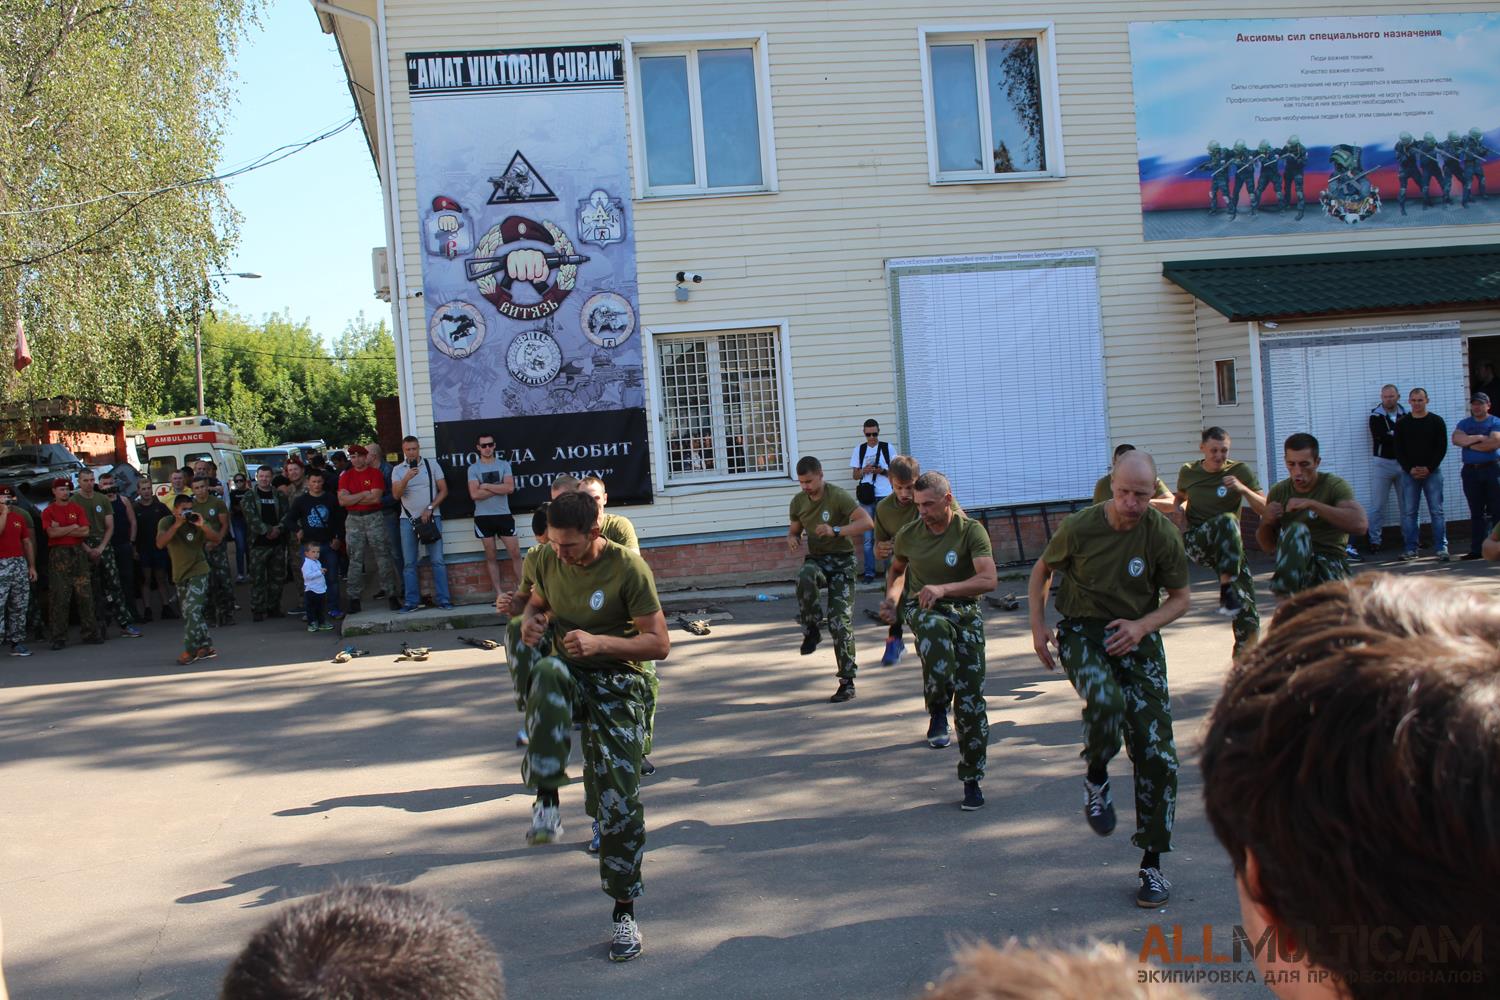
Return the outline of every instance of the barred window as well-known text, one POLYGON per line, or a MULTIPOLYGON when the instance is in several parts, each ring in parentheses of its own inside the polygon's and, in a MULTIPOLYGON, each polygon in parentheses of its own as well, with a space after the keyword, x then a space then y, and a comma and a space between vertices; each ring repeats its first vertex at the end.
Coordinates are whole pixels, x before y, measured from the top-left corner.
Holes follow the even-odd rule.
POLYGON ((776 330, 753 330, 706 334, 701 333, 660 336, 656 340, 667 483, 679 483, 786 474, 779 341, 776 330))

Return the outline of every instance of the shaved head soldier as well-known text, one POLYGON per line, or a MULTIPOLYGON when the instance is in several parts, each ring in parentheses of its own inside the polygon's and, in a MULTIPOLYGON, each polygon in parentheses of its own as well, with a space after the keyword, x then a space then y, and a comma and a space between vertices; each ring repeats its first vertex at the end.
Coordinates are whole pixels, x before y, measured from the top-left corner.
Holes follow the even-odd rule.
POLYGON ((1121 457, 1113 473, 1113 499, 1070 515, 1063 521, 1032 570, 1029 587, 1030 621, 1036 655, 1049 671, 1060 662, 1084 703, 1085 814, 1090 827, 1101 836, 1112 833, 1116 820, 1107 771, 1108 762, 1118 753, 1123 735, 1134 770, 1136 830, 1131 842, 1143 850, 1136 901, 1141 907, 1157 907, 1169 900, 1170 884, 1160 870, 1160 854, 1170 850, 1177 788, 1177 752, 1174 743, 1164 650, 1159 630, 1185 613, 1190 605, 1188 566, 1182 538, 1166 517, 1149 506, 1157 470, 1151 456, 1137 451, 1121 457), (1062 618, 1055 636, 1045 626, 1045 606, 1053 572, 1065 574, 1056 602, 1062 618))
POLYGON ((1175 499, 1179 505, 1186 505, 1187 530, 1183 539, 1190 559, 1216 572, 1220 583, 1219 614, 1233 618, 1234 657, 1256 642, 1259 632, 1259 617, 1255 599, 1254 580, 1248 566, 1239 520, 1242 505, 1248 504, 1260 515, 1266 506, 1253 470, 1247 464, 1229 459, 1230 437, 1222 427, 1210 427, 1201 434, 1200 450, 1204 458, 1183 465, 1179 471, 1175 499))
POLYGON ((985 661, 984 620, 976 598, 996 586, 996 571, 989 535, 982 525, 954 511, 950 482, 941 473, 927 472, 914 482, 915 505, 920 516, 897 532, 881 613, 889 621, 894 621, 898 606, 903 607, 923 666, 925 696, 930 713, 929 744, 936 746, 934 736, 947 736, 947 708, 951 700, 960 751, 958 776, 965 786, 961 809, 972 812, 985 804, 980 786, 985 773, 989 729, 984 695, 985 661))
POLYGON ((1262 549, 1277 556, 1270 589, 1278 595, 1291 595, 1329 581, 1347 578, 1351 574, 1346 551, 1349 535, 1367 531, 1367 517, 1348 483, 1340 477, 1320 471, 1319 441, 1311 434, 1299 433, 1286 438, 1283 457, 1289 476, 1271 487, 1256 538, 1262 549))
POLYGON ((801 655, 812 654, 821 640, 819 625, 822 589, 828 588, 828 622, 834 639, 839 685, 830 702, 845 702, 854 698, 857 668, 851 618, 855 572, 854 547, 850 539, 874 528, 869 516, 850 493, 825 482, 821 462, 813 456, 805 456, 797 462, 796 470, 801 490, 789 506, 790 522, 787 537, 790 550, 798 552, 803 534, 807 535, 808 553, 797 579, 796 589, 799 606, 799 620, 804 632, 801 655))

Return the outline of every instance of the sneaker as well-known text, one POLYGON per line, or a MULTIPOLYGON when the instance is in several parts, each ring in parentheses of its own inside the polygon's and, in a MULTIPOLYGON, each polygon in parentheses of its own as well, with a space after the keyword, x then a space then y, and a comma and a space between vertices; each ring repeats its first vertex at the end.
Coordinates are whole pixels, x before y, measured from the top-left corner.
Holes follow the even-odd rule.
POLYGON ((642 939, 638 924, 632 914, 622 914, 613 924, 613 931, 609 954, 610 960, 616 962, 626 962, 638 956, 642 949, 642 939))
POLYGON ((348 614, 356 614, 361 612, 362 608, 362 604, 361 600, 357 598, 354 598, 349 601, 348 614))
POLYGON ((1165 904, 1169 901, 1171 884, 1157 867, 1138 869, 1138 877, 1141 884, 1136 896, 1136 904, 1143 908, 1155 908, 1165 904))
POLYGON ((525 747, 529 745, 529 738, 526 730, 523 728, 516 733, 515 744, 518 747, 525 747))
POLYGON ((642 776, 648 776, 656 773, 657 767, 650 761, 648 756, 643 755, 641 769, 642 776))
POLYGON ((51 642, 50 649, 55 651, 64 649, 66 645, 65 640, 56 640, 51 642))
POLYGON ((392 595, 387 601, 389 609, 393 611, 400 611, 402 607, 401 601, 392 595))
POLYGON ((932 748, 946 748, 951 744, 950 733, 946 710, 932 712, 926 738, 927 744, 932 748))
POLYGON ((980 788, 979 780, 965 780, 964 785, 964 796, 960 808, 964 811, 975 811, 984 806, 984 798, 980 788))
POLYGON ((1235 617, 1243 610, 1243 604, 1233 583, 1221 584, 1219 605, 1217 609, 1218 614, 1225 617, 1235 617))
POLYGON ((1096 785, 1085 778, 1086 799, 1085 804, 1085 814, 1089 825, 1099 836, 1106 836, 1112 833, 1116 825, 1116 813, 1111 799, 1109 781, 1096 785))
POLYGON ((1449 551, 1447 548, 1439 549, 1436 554, 1438 561, 1441 562, 1446 563, 1451 561, 1451 556, 1449 551))
POLYGON ((344 617, 344 612, 338 609, 333 609, 327 612, 327 617, 331 619, 339 619, 344 617))
POLYGON ((188 652, 184 652, 177 657, 175 662, 179 665, 185 666, 193 662, 196 658, 194 654, 188 652))
POLYGON ((195 659, 214 659, 217 655, 216 648, 204 646, 198 649, 195 654, 195 659))
POLYGON ((861 581, 865 583, 873 583, 876 579, 876 575, 872 572, 864 572, 861 577, 861 581))
POLYGON ((138 638, 142 636, 142 633, 139 629, 132 625, 128 625, 122 627, 122 633, 123 637, 134 638, 138 638))
POLYGON ((1400 560, 1404 562, 1411 562, 1417 560, 1419 556, 1417 551, 1413 550, 1414 551, 1406 551, 1401 554, 1400 560))
POLYGON ((887 641, 881 663, 885 666, 891 666, 897 664, 904 653, 905 646, 903 640, 898 637, 890 637, 887 641))
POLYGON ((1482 558, 1482 553, 1471 552, 1464 555, 1460 558, 1460 561, 1474 561, 1482 558))
POLYGON ((451 603, 441 603, 437 606, 443 610, 453 610, 455 606, 451 603))
POLYGON ((533 803, 531 826, 526 836, 527 844, 538 845, 551 843, 561 838, 563 834, 563 826, 558 805, 545 805, 538 799, 533 803))
POLYGON ((330 631, 334 630, 335 626, 327 621, 319 624, 316 628, 317 631, 330 631))
POLYGON ((17 657, 27 657, 32 655, 28 647, 23 643, 17 643, 11 644, 10 651, 10 655, 17 657))
POLYGON ((592 855, 598 855, 600 851, 601 837, 599 824, 596 819, 592 824, 592 832, 591 839, 586 848, 586 852, 592 855))
POLYGON ((102 632, 84 637, 83 642, 86 644, 90 644, 95 645, 104 644, 105 640, 104 636, 102 632))
POLYGON ((856 695, 854 682, 851 680, 840 680, 838 688, 834 694, 830 697, 829 701, 833 703, 839 703, 846 702, 853 699, 856 695))
POLYGON ((1364 560, 1363 556, 1353 544, 1348 544, 1345 551, 1348 561, 1352 563, 1362 563, 1364 560))
POLYGON ((416 611, 418 606, 412 605, 403 605, 397 609, 397 612, 401 614, 408 614, 416 611))
POLYGON ((317 624, 308 624, 306 627, 306 631, 310 633, 315 633, 319 630, 317 624))
POLYGON ((815 651, 821 640, 821 633, 817 625, 804 631, 804 638, 800 648, 800 655, 808 655, 815 651))

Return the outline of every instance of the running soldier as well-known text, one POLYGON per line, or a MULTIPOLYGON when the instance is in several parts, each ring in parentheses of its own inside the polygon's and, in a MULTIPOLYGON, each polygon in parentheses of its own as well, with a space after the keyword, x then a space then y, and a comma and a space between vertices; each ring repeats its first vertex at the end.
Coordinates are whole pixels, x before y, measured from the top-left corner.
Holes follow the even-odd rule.
POLYGON ((1262 550, 1276 555, 1271 587, 1273 593, 1288 597, 1319 584, 1351 576, 1346 549, 1349 536, 1367 531, 1367 516, 1349 484, 1340 477, 1318 471, 1321 461, 1318 440, 1310 434, 1300 433, 1289 436, 1284 443, 1284 461, 1290 477, 1271 486, 1256 538, 1262 550))
POLYGON ((212 525, 215 529, 212 536, 203 546, 209 569, 207 584, 208 590, 207 620, 226 627, 234 624, 234 603, 233 580, 227 554, 222 543, 230 531, 228 505, 217 491, 211 490, 213 479, 199 473, 192 480, 192 509, 206 525, 212 525))
POLYGON ((78 488, 70 500, 86 512, 90 531, 83 545, 83 553, 87 558, 94 609, 101 614, 99 635, 103 637, 103 619, 112 618, 119 624, 124 637, 135 638, 142 634, 133 624, 133 618, 127 604, 112 541, 116 528, 111 497, 95 489, 94 472, 84 469, 77 474, 78 488))
POLYGON ((4 616, 4 637, 12 656, 23 657, 32 655, 25 644, 31 588, 37 579, 34 544, 29 519, 12 506, 16 500, 15 489, 9 485, 0 485, 0 609, 4 616))
POLYGON ((96 621, 88 559, 84 551, 84 543, 90 532, 89 517, 82 507, 70 500, 72 484, 65 476, 52 480, 52 502, 42 511, 41 522, 48 539, 49 613, 49 634, 53 651, 64 648, 69 627, 70 596, 76 600, 83 641, 92 644, 103 643, 96 621))
POLYGON ((1457 130, 1450 130, 1446 140, 1438 144, 1439 155, 1442 162, 1442 181, 1445 203, 1452 204, 1451 192, 1455 184, 1461 194, 1461 207, 1469 207, 1470 193, 1464 155, 1466 144, 1464 137, 1457 130))
POLYGON ((1222 427, 1210 427, 1202 433, 1200 447, 1203 458, 1180 467, 1174 502, 1186 506, 1187 529, 1183 537, 1186 551, 1191 560, 1216 572, 1220 585, 1219 614, 1233 618, 1234 658, 1255 644, 1259 635, 1259 617, 1255 598, 1254 579, 1249 569, 1239 520, 1241 509, 1246 503, 1260 515, 1266 508, 1255 473, 1247 464, 1229 459, 1230 437, 1222 427))
POLYGON ((1436 182, 1446 202, 1451 204, 1451 199, 1443 183, 1443 171, 1437 140, 1432 132, 1425 132, 1418 148, 1418 157, 1422 172, 1421 184, 1423 193, 1424 208, 1431 207, 1430 184, 1436 182))
POLYGON ((809 656, 820 644, 821 590, 828 588, 827 620, 835 643, 838 688, 829 700, 838 703, 854 699, 857 668, 852 623, 852 611, 855 575, 855 549, 851 540, 874 527, 869 516, 850 493, 825 482, 821 462, 813 456, 805 456, 797 462, 796 470, 801 490, 789 506, 790 523, 787 538, 790 550, 799 551, 802 534, 807 534, 808 553, 796 581, 800 623, 804 636, 799 653, 809 656))
MULTIPOLYGON (((919 518, 918 509, 914 501, 914 484, 920 473, 919 462, 911 456, 899 455, 890 460, 888 474, 892 492, 875 504, 874 520, 875 556, 877 560, 889 560, 893 553, 895 536, 903 527, 919 518)), ((891 620, 885 649, 881 663, 887 666, 898 664, 905 648, 902 636, 902 625, 905 609, 903 605, 896 610, 891 620)), ((927 666, 923 660, 924 691, 927 685, 927 666)), ((946 742, 935 745, 947 746, 946 742)))
POLYGON ((948 706, 951 701, 959 749, 958 776, 964 787, 961 810, 973 812, 985 804, 981 786, 986 770, 989 728, 983 688, 986 670, 984 620, 976 597, 995 588, 997 577, 990 539, 982 524, 954 511, 950 482, 941 473, 927 472, 914 481, 914 495, 919 517, 897 533, 880 614, 892 622, 902 606, 923 666, 925 698, 930 718, 926 741, 935 748, 948 745, 948 706))
POLYGON ((256 472, 254 486, 242 497, 241 510, 249 540, 248 562, 250 571, 252 616, 254 621, 283 617, 282 596, 285 583, 286 540, 282 530, 289 511, 289 502, 273 485, 273 473, 271 467, 263 465, 256 472))
MULTIPOLYGON (((1113 470, 1123 456, 1128 453, 1137 450, 1133 444, 1123 443, 1114 448, 1111 470, 1102 476, 1096 483, 1092 496, 1092 504, 1099 504, 1109 501, 1113 495, 1112 484, 1113 470)), ((1155 483, 1153 496, 1149 504, 1163 514, 1170 514, 1175 506, 1172 492, 1159 477, 1155 483)))
POLYGON ((600 823, 599 865, 603 890, 614 900, 611 960, 625 962, 640 954, 642 945, 633 902, 643 893, 641 870, 645 844, 644 811, 638 795, 644 736, 646 686, 640 663, 667 658, 671 643, 651 572, 640 556, 600 536, 598 506, 590 495, 580 492, 560 495, 548 508, 548 546, 539 546, 534 587, 523 614, 522 641, 535 649, 550 634, 553 653, 535 660, 527 680, 526 723, 531 739, 521 768, 525 784, 538 792, 527 840, 534 844, 554 842, 563 834, 558 789, 570 781, 567 773, 573 719, 582 719, 583 775, 587 811, 600 823))
MULTIPOLYGON (((176 663, 184 666, 196 660, 215 658, 216 650, 212 647, 207 618, 207 607, 211 572, 206 545, 222 543, 223 535, 216 521, 207 520, 195 510, 196 504, 191 496, 178 496, 173 499, 173 517, 162 519, 157 528, 156 546, 168 552, 172 562, 173 578, 179 595, 184 629, 184 652, 178 656, 176 663)), ((194 484, 205 481, 199 476, 194 484)))
POLYGON ((1466 171, 1470 180, 1474 199, 1487 200, 1485 169, 1488 158, 1494 155, 1494 151, 1489 149, 1484 143, 1483 133, 1478 127, 1470 129, 1463 147, 1463 157, 1466 171))
POLYGON ((1136 830, 1131 843, 1142 849, 1136 905, 1152 909, 1168 901, 1171 885, 1161 872, 1160 854, 1170 851, 1177 790, 1178 759, 1173 734, 1165 655, 1159 630, 1185 613, 1190 605, 1188 564, 1181 536, 1165 517, 1148 506, 1156 471, 1151 456, 1138 452, 1124 456, 1114 471, 1114 498, 1066 517, 1033 568, 1029 582, 1030 621, 1036 655, 1049 671, 1060 662, 1084 703, 1085 814, 1090 827, 1102 837, 1111 833, 1117 822, 1106 768, 1124 740, 1133 766, 1136 830), (1065 574, 1056 602, 1062 617, 1055 636, 1045 626, 1045 607, 1052 576, 1058 570, 1065 574))
POLYGON ((1194 168, 1195 171, 1205 171, 1209 173, 1210 187, 1210 216, 1220 213, 1220 194, 1227 203, 1229 196, 1229 182, 1230 160, 1216 140, 1208 143, 1207 147, 1208 159, 1194 168))
MULTIPOLYGON (((1398 186, 1397 199, 1401 215, 1406 215, 1406 196, 1408 183, 1414 183, 1421 187, 1423 176, 1417 144, 1410 132, 1401 132, 1394 149, 1398 171, 1398 186)), ((1424 190, 1424 206, 1427 200, 1424 190)))
POLYGON ((363 445, 353 444, 346 451, 353 466, 338 477, 337 499, 346 512, 345 542, 348 559, 346 610, 350 613, 359 613, 366 566, 366 546, 373 551, 380 581, 386 595, 390 611, 402 607, 396 596, 400 591, 381 505, 386 483, 378 467, 371 467, 369 452, 363 445))
POLYGON ((1261 165, 1259 177, 1252 203, 1252 214, 1263 203, 1265 191, 1269 185, 1272 189, 1274 197, 1271 204, 1278 207, 1283 197, 1282 180, 1279 162, 1282 151, 1273 149, 1268 140, 1261 140, 1257 150, 1257 160, 1261 165))
POLYGON ((1303 219, 1305 211, 1304 172, 1308 156, 1307 148, 1301 144, 1298 135, 1290 135, 1280 153, 1283 159, 1283 193, 1282 202, 1283 208, 1291 207, 1293 185, 1296 189, 1296 222, 1303 219))

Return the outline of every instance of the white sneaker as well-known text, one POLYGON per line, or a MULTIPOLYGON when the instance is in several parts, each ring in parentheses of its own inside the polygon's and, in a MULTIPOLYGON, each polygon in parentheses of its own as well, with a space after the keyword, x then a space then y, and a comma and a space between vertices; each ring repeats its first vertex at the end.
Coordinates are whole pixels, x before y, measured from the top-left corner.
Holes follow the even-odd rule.
POLYGON ((547 844, 559 840, 564 834, 559 805, 545 805, 540 801, 535 801, 532 807, 532 823, 526 837, 527 843, 533 845, 547 844))
POLYGON ((1442 548, 1437 553, 1437 560, 1445 563, 1450 561, 1451 557, 1448 548, 1442 548))
POLYGON ((613 922, 612 940, 609 951, 609 960, 617 962, 626 962, 638 956, 642 949, 642 939, 639 926, 631 914, 623 914, 620 919, 613 922))

